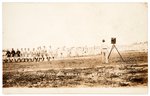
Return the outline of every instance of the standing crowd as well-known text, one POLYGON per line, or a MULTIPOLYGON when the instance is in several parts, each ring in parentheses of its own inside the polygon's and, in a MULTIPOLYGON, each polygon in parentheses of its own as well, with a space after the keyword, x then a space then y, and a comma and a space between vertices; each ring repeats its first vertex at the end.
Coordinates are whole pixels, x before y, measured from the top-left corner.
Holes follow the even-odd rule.
POLYGON ((50 61, 56 59, 72 57, 76 57, 90 55, 95 55, 100 53, 99 51, 99 47, 95 47, 95 46, 90 48, 84 47, 72 47, 68 48, 64 47, 60 48, 52 49, 50 45, 49 47, 44 46, 43 47, 31 48, 33 49, 29 48, 25 48, 17 49, 16 50, 13 48, 10 50, 3 50, 3 62, 35 62, 46 61, 50 61))
POLYGON ((51 60, 49 59, 54 59, 54 55, 53 57, 52 52, 49 51, 50 52, 46 52, 48 51, 45 46, 44 45, 42 49, 42 47, 34 48, 32 50, 29 48, 24 48, 24 49, 22 48, 19 50, 20 49, 14 50, 14 48, 10 49, 12 50, 7 50, 3 51, 3 61, 6 62, 35 62, 33 61, 37 62, 46 60, 49 61, 51 60))

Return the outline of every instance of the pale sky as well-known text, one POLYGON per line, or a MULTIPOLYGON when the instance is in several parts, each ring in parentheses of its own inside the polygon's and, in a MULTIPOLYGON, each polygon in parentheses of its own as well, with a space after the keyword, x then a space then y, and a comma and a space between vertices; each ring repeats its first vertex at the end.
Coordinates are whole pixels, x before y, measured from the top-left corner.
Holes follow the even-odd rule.
POLYGON ((106 42, 110 44, 111 37, 116 37, 118 45, 130 44, 136 42, 140 42, 147 41, 148 37, 148 11, 147 4, 143 3, 3 3, 2 15, 3 17, 3 48, 27 48, 41 46, 46 45, 44 46, 49 46, 49 45, 58 47, 63 46, 85 46, 85 45, 89 46, 100 45, 103 38, 106 42))

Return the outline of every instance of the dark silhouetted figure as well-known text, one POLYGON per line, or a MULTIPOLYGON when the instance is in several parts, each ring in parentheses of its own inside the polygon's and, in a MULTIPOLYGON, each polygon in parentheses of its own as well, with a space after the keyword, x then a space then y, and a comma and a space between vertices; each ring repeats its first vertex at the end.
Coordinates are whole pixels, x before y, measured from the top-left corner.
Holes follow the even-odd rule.
POLYGON ((8 50, 7 49, 6 55, 7 57, 11 57, 11 52, 8 50))
POLYGON ((16 54, 17 57, 20 57, 21 52, 19 52, 21 51, 17 49, 16 54))
POLYGON ((12 47, 12 49, 11 53, 12 57, 15 57, 15 51, 12 47))

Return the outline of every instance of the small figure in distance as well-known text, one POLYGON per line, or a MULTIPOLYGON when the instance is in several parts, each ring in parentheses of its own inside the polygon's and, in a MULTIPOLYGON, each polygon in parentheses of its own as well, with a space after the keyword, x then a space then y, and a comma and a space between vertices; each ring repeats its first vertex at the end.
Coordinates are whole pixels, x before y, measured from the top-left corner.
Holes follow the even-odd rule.
POLYGON ((19 49, 17 49, 16 53, 18 58, 19 56, 20 58, 21 53, 19 49))
POLYGON ((11 56, 14 57, 15 57, 15 51, 12 47, 11 56))
POLYGON ((11 57, 11 52, 8 50, 7 49, 6 55, 8 58, 11 57))
POLYGON ((14 60, 18 62, 19 60, 21 63, 21 57, 20 59, 21 53, 19 49, 17 49, 16 54, 16 60, 14 60))
POLYGON ((14 49, 12 47, 11 56, 11 62, 15 62, 15 57, 16 53, 14 49))

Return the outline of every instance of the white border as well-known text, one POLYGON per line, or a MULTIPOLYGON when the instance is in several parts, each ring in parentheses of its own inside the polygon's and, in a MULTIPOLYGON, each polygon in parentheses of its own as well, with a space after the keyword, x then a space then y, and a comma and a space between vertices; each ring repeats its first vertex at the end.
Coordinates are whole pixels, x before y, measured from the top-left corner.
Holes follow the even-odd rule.
MULTIPOLYGON (((0 69, 1 67, 0 74, 0 79, 1 77, 0 81, 0 85, 1 89, 0 92, 2 95, 2 14, 0 14, 0 22, 1 20, 0 27, 0 51, 1 49, 0 54, 0 69)), ((2 13, 2 3, 0 3, 0 13, 2 13)))
POLYGON ((31 93, 42 94, 47 93, 60 94, 64 93, 69 94, 78 94, 76 93, 80 94, 78 93, 83 94, 100 94, 98 93, 103 94, 117 94, 115 93, 120 94, 146 94, 148 90, 147 87, 141 87, 143 88, 135 87, 126 88, 120 87, 122 88, 32 88, 32 90, 29 88, 3 88, 4 95, 5 94, 12 94, 16 93, 14 94, 18 93, 16 94, 29 93, 27 94, 31 93))
POLYGON ((2 0, 2 2, 148 2, 148 0, 2 0))
MULTIPOLYGON (((0 9, 1 7, 0 12, 2 13, 2 2, 147 2, 149 1, 147 0, 2 0, 0 4, 0 9)), ((4 96, 4 94, 2 94, 2 61, 0 60, 0 68, 1 66, 0 74, 1 72, 0 77, 1 77, 0 81, 1 83, 0 82, 1 91, 0 89, 1 96, 4 96)), ((1 30, 0 34, 1 38, 0 45, 0 50, 2 50, 2 22, 0 24, 1 24, 0 29, 1 30)), ((47 95, 50 96, 56 95, 59 96, 64 96, 67 94, 50 94, 52 95, 47 95)), ((120 94, 111 94, 107 95, 109 94, 106 95, 106 93, 105 96, 109 96, 115 95, 116 96, 120 96, 120 94)), ((150 35, 149 30, 149 26, 148 28, 148 41, 150 41, 150 37, 149 37, 150 35)), ((1 60, 2 58, 2 51, 0 51, 0 58, 1 60)), ((1 13, 0 15, 0 21, 2 21, 2 15, 1 13)), ((150 49, 150 42, 148 42, 148 49, 150 49)), ((150 61, 150 57, 148 57, 148 64, 150 61)), ((78 94, 78 96, 82 96, 84 94, 78 94)), ((144 96, 148 96, 148 94, 143 94, 145 95, 141 95, 144 96)), ((86 94, 85 94, 87 96, 94 94, 86 94)), ((148 75, 148 81, 150 77, 149 77, 150 75, 148 75)), ((148 50, 148 53, 150 53, 150 50, 148 50)), ((35 96, 40 94, 34 94, 35 96)), ((77 95, 75 94, 69 94, 72 95, 77 95)), ((149 90, 150 90, 148 87, 148 91, 150 92, 149 90)), ((99 95, 99 94, 95 94, 93 95, 97 95, 99 95)), ((128 95, 127 94, 125 95, 130 96, 132 95, 128 95)), ((149 4, 148 2, 148 7, 149 6, 150 6, 149 4)), ((150 69, 150 66, 147 67, 150 69)), ((25 96, 28 96, 29 94, 28 95, 26 94, 25 96)), ((150 21, 148 18, 148 22, 150 21)), ((131 96, 135 96, 137 95, 133 95, 131 96)), ((149 81, 148 84, 150 84, 149 81)), ((148 15, 150 16, 149 13, 148 15)), ((101 94, 102 95, 103 95, 105 94, 101 94)), ((149 7, 148 8, 149 11, 149 7)), ((44 95, 46 95, 45 93, 44 95)), ((121 95, 123 95, 122 93, 121 95)))

